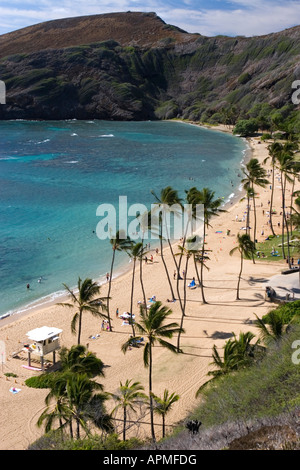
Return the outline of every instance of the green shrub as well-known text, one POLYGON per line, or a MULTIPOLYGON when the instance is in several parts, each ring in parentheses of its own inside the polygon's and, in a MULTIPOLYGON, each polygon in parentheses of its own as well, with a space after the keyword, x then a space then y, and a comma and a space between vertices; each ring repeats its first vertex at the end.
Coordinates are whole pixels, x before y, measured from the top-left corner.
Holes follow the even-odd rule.
POLYGON ((256 119, 252 118, 253 119, 245 120, 239 120, 236 125, 233 131, 234 134, 238 134, 245 137, 248 136, 253 135, 258 129, 258 124, 256 119))
POLYGON ((251 75, 247 72, 243 74, 238 78, 238 83, 242 84, 246 84, 249 80, 251 80, 252 76, 251 78, 251 75))
POLYGON ((66 439, 60 431, 51 431, 40 438, 29 446, 28 450, 100 450, 121 451, 135 449, 142 444, 138 439, 134 438, 125 441, 121 441, 116 434, 109 435, 105 438, 94 435, 87 437, 84 439, 76 440, 66 439))
POLYGON ((50 388, 51 385, 54 378, 57 377, 57 373, 48 373, 44 374, 43 374, 26 379, 25 382, 26 386, 33 388, 41 389, 46 388, 50 388))
POLYGON ((50 69, 45 68, 43 69, 34 69, 26 72, 25 71, 23 75, 13 76, 11 79, 7 80, 6 85, 10 87, 19 87, 26 88, 31 85, 40 81, 48 78, 53 76, 53 71, 50 69))
POLYGON ((267 324, 270 323, 270 315, 271 313, 275 313, 279 314, 284 322, 284 324, 288 324, 292 320, 295 315, 300 315, 300 300, 292 302, 291 302, 281 305, 275 309, 272 310, 267 314, 262 317, 263 322, 267 324))
POLYGON ((155 110, 155 114, 158 119, 171 119, 175 118, 178 114, 179 109, 177 103, 172 100, 168 101, 167 101, 160 106, 155 110))
POLYGON ((268 133, 264 133, 261 137, 262 142, 263 141, 267 140, 272 139, 272 135, 268 133))

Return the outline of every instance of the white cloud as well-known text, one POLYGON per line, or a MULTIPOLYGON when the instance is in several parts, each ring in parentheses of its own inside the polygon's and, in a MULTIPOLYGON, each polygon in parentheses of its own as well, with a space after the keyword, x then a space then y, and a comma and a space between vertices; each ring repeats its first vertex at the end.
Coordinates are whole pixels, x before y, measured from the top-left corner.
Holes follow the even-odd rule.
MULTIPOLYGON (((175 9, 170 12, 168 12, 168 22, 181 27, 189 32, 197 32, 205 36, 214 36, 219 34, 232 35, 232 36, 239 35, 249 36, 262 35, 283 30, 290 27, 300 24, 300 2, 296 2, 290 1, 275 5, 270 8, 270 2, 266 1, 259 1, 260 7, 252 7, 246 10, 239 8, 232 10, 198 10, 188 11, 184 9, 175 9)), ((166 18, 167 12, 161 10, 161 12, 166 18)), ((237 0, 236 3, 243 3, 242 0, 237 0)), ((255 6, 259 2, 254 2, 255 6)))

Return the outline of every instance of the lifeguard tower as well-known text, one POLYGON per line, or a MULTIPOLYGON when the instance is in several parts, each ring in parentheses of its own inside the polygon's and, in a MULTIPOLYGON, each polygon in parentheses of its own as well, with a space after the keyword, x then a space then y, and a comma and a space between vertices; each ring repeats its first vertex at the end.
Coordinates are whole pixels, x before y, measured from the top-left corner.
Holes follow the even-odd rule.
POLYGON ((28 353, 28 367, 31 367, 31 354, 38 355, 40 358, 42 371, 44 371, 44 356, 50 353, 53 353, 53 364, 55 364, 55 355, 56 351, 60 349, 60 340, 59 336, 63 330, 53 327, 44 326, 30 331, 25 335, 34 343, 31 343, 24 345, 28 353))

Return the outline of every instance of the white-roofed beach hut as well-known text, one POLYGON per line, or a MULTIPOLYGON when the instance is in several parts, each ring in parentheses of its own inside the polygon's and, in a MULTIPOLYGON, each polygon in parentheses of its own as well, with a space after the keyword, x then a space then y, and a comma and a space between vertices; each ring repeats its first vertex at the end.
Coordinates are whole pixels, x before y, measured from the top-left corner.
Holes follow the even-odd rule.
POLYGON ((27 348, 28 352, 28 366, 31 366, 30 360, 31 358, 31 354, 34 354, 40 356, 42 370, 44 370, 44 356, 50 353, 53 353, 53 363, 55 363, 55 352, 60 349, 60 339, 59 335, 61 334, 63 330, 53 327, 43 326, 29 331, 26 335, 30 341, 34 342, 29 344, 27 348))

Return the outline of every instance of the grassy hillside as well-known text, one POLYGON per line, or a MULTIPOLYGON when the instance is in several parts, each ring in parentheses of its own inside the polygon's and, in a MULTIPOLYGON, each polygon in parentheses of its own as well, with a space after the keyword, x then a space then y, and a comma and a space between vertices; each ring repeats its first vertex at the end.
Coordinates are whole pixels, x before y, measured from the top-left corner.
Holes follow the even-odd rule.
POLYGON ((250 367, 226 376, 214 382, 201 394, 201 402, 199 407, 189 419, 196 419, 202 422, 199 434, 191 435, 186 429, 182 429, 175 435, 159 445, 159 450, 190 449, 207 450, 211 449, 220 450, 224 448, 235 450, 256 449, 265 450, 276 449, 300 449, 300 441, 299 437, 300 423, 299 417, 300 407, 300 380, 299 345, 295 346, 294 341, 299 341, 300 335, 300 325, 295 325, 291 332, 283 336, 281 340, 270 345, 266 356, 259 362, 250 367))
MULTIPOLYGON (((300 78, 300 26, 282 32, 261 37, 245 38, 216 37, 210 38, 195 34, 189 34, 165 23, 154 14, 125 13, 51 21, 0 36, 0 79, 5 81, 7 89, 7 104, 0 107, 0 119, 34 118, 55 119, 76 118, 80 119, 91 118, 124 120, 168 119, 176 117, 213 123, 217 122, 232 123, 249 115, 261 118, 263 124, 266 115, 272 113, 275 121, 298 110, 291 100, 293 81, 300 78), (280 109, 280 116, 275 115, 280 109)), ((295 127, 299 126, 298 114, 293 117, 295 127)))

